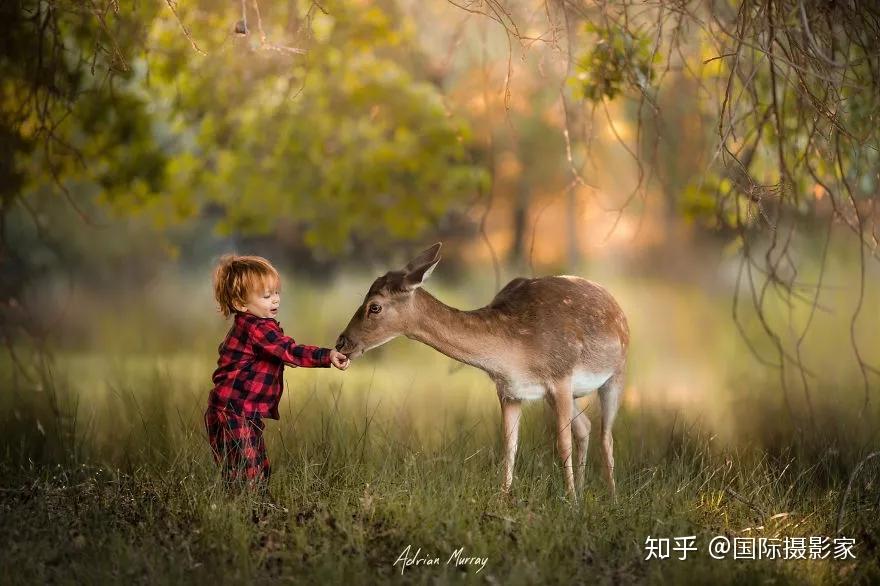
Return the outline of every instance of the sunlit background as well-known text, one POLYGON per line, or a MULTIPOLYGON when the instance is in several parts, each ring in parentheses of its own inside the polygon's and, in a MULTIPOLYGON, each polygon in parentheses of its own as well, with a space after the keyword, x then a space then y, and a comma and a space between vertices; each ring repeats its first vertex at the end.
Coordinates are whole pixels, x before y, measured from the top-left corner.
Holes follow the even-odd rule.
MULTIPOLYGON (((726 439, 743 440, 743 419, 732 405, 753 404, 752 413, 785 409, 797 428, 828 410, 861 413, 877 373, 862 373, 856 357, 877 357, 880 322, 877 263, 866 265, 861 309, 858 241, 841 225, 827 232, 821 219, 832 215, 816 182, 802 184, 814 221, 788 234, 795 295, 785 295, 757 269, 742 271, 744 235, 724 226, 699 191, 716 182, 715 105, 709 89, 724 82, 722 63, 705 59, 714 46, 704 31, 685 36, 679 51, 656 65, 670 80, 655 93, 659 116, 647 115, 638 95, 592 101, 582 99, 587 71, 566 63, 543 10, 523 3, 516 12, 525 40, 510 46, 505 28, 443 2, 358 2, 324 6, 293 3, 246 10, 251 36, 236 35, 230 28, 242 15, 225 4, 204 2, 172 12, 150 8, 134 19, 142 37, 121 36, 117 43, 144 44, 126 64, 114 99, 83 101, 74 109, 86 122, 64 119, 59 126, 87 159, 52 170, 60 145, 32 152, 20 204, 8 214, 6 236, 13 258, 6 274, 23 285, 13 288, 7 307, 26 323, 6 337, 27 364, 29 348, 46 348, 79 399, 79 417, 99 430, 112 424, 99 410, 112 408, 114 384, 151 373, 189 382, 172 394, 189 413, 204 403, 218 344, 226 329, 211 297, 210 272, 220 253, 263 253, 285 275, 281 325, 300 342, 330 346, 374 278, 438 240, 445 258, 426 287, 446 303, 464 309, 482 307, 512 277, 575 273, 607 285, 630 317, 633 341, 625 397, 627 410, 666 408, 684 418, 701 421, 726 439), (302 43, 308 55, 289 51, 302 43), (774 337, 788 356, 781 361, 774 337)), ((488 379, 404 339, 358 361, 348 373, 289 371, 287 401, 302 401, 316 385, 343 386, 344 397, 373 380, 372 399, 412 406, 413 395, 432 406, 427 413, 475 403, 493 426, 494 393, 488 379)), ((768 248, 774 232, 757 220, 753 249, 768 248)), ((597 33, 574 28, 573 37, 589 42, 597 33)), ((777 172, 766 163, 756 171, 770 182, 777 172)), ((743 212, 753 224, 761 210, 743 212)))

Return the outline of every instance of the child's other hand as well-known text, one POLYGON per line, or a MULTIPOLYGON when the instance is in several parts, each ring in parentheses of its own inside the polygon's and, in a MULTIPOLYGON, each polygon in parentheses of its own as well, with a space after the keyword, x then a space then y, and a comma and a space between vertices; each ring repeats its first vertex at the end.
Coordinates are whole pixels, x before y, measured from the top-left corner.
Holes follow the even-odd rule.
POLYGON ((333 366, 340 370, 346 370, 350 364, 350 361, 348 357, 334 349, 331 349, 330 360, 333 366))

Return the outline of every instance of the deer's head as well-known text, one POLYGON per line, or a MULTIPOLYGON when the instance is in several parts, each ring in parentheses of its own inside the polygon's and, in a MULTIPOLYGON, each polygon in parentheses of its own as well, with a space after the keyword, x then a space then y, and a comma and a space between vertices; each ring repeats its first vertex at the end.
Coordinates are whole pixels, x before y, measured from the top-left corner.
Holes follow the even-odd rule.
POLYGON ((369 350, 387 342, 396 337, 406 333, 409 326, 416 318, 413 300, 415 290, 420 287, 429 276, 440 260, 441 243, 436 243, 413 259, 401 270, 391 271, 376 279, 369 289, 362 303, 358 308, 346 328, 337 340, 336 349, 354 359, 369 350))

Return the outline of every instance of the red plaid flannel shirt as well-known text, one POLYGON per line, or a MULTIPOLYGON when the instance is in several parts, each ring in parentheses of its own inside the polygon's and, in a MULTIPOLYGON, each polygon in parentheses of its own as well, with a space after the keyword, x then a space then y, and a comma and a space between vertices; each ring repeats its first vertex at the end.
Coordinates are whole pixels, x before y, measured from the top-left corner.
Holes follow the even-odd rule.
POLYGON ((227 409, 247 417, 264 417, 279 420, 278 406, 283 390, 283 369, 285 363, 306 367, 330 367, 330 349, 298 344, 290 336, 285 336, 278 322, 271 318, 260 318, 248 313, 236 313, 233 325, 219 349, 218 367, 213 374, 214 388, 209 395, 209 404, 222 409, 227 409))

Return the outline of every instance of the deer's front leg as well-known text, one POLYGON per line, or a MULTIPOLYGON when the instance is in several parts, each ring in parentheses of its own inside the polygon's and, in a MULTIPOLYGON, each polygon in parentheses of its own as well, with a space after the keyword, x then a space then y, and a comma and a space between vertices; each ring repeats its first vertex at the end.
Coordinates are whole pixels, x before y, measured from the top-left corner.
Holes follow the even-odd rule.
POLYGON ((514 465, 516 456, 518 441, 519 423, 521 412, 521 401, 505 397, 501 389, 499 388, 499 397, 501 405, 504 442, 504 474, 503 491, 508 493, 512 485, 514 465))

